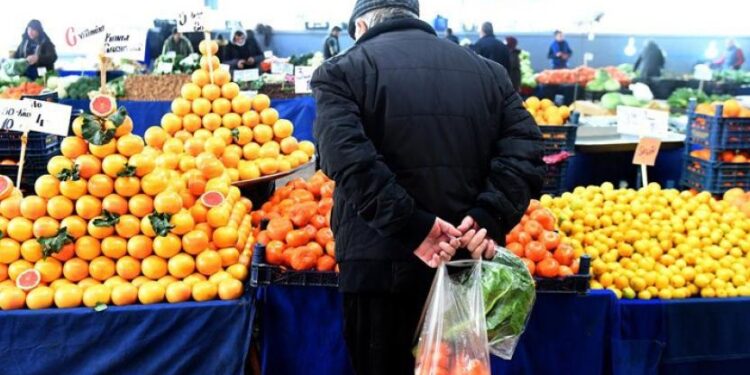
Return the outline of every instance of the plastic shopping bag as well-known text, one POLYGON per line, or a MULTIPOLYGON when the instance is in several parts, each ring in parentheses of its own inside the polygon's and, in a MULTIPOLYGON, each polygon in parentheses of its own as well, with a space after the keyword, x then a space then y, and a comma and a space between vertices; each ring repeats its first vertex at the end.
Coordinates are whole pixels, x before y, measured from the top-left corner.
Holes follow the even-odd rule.
POLYGON ((422 327, 416 350, 415 375, 438 375, 457 374, 490 375, 489 355, 484 315, 484 308, 481 277, 482 271, 481 262, 471 261, 457 261, 447 264, 441 264, 438 268, 422 319, 422 327), (463 268, 458 274, 449 275, 447 266, 463 268))
POLYGON ((533 279, 522 261, 508 250, 498 247, 496 257, 490 261, 463 260, 441 265, 437 271, 422 319, 419 339, 416 350, 415 375, 461 374, 490 374, 489 357, 490 353, 505 359, 511 359, 517 343, 527 324, 535 299, 535 288, 533 279))

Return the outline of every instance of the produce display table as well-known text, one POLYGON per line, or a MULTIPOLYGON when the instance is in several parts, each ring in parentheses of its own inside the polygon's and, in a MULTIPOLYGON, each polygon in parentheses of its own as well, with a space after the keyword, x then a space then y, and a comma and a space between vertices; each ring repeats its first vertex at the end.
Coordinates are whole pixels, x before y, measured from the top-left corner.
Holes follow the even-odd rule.
MULTIPOLYGON (((664 301, 617 300, 610 291, 593 291, 585 296, 554 294, 539 294, 528 326, 511 361, 492 357, 493 374, 700 374, 712 373, 733 374, 745 373, 750 363, 750 326, 746 323, 750 312, 750 299, 740 298, 729 299, 664 301)), ((336 290, 328 288, 271 286, 263 290, 258 299, 261 330, 260 340, 263 374, 351 374, 341 330, 341 300, 336 290)))
MULTIPOLYGON (((62 77, 69 76, 75 76, 98 77, 101 71, 98 70, 72 70, 58 69, 57 72, 58 76, 62 77)), ((107 72, 107 81, 112 80, 124 76, 125 72, 118 70, 111 70, 107 72)))
MULTIPOLYGON (((272 99, 272 104, 274 108, 278 110, 281 118, 289 119, 295 126, 294 136, 301 140, 312 140, 312 124, 315 117, 315 113, 314 98, 306 96, 292 99, 272 99)), ((161 119, 164 114, 170 112, 171 101, 129 101, 119 100, 118 105, 124 106, 133 120, 135 134, 143 135, 145 131, 148 127, 160 124, 161 119)), ((71 105, 75 111, 80 109, 88 111, 89 105, 89 100, 75 100, 66 99, 59 101, 63 104, 71 105)))
POLYGON ((0 320, 0 356, 5 357, 0 373, 7 375, 47 374, 54 373, 83 374, 243 374, 251 335, 251 326, 254 314, 254 301, 247 292, 243 298, 233 301, 188 302, 177 304, 138 305, 118 307, 112 306, 98 313, 89 308, 4 311, 0 320))

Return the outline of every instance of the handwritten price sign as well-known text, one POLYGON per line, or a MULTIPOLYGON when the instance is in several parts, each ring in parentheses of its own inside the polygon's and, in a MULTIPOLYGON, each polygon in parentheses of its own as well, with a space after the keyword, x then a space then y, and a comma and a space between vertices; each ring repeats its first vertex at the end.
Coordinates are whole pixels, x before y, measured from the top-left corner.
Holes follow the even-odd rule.
POLYGON ((25 101, 6 99, 0 99, 0 129, 7 131, 15 131, 22 132, 31 127, 35 119, 35 117, 29 101, 25 101))
POLYGON ((179 13, 177 19, 177 27, 178 31, 182 33, 187 32, 199 32, 208 31, 207 11, 203 10, 197 11, 184 11, 179 13))
POLYGON ((661 143, 661 140, 657 138, 653 138, 645 137, 646 138, 641 138, 635 152, 633 160, 633 164, 639 165, 654 166, 656 159, 658 155, 661 143))
POLYGON ((30 122, 28 129, 34 131, 62 136, 67 136, 70 120, 72 110, 71 106, 56 103, 34 100, 26 99, 22 102, 29 102, 34 122, 30 122))
POLYGON ((617 106, 617 133, 647 137, 652 136, 657 136, 666 134, 668 130, 669 112, 632 107, 622 106, 617 106))

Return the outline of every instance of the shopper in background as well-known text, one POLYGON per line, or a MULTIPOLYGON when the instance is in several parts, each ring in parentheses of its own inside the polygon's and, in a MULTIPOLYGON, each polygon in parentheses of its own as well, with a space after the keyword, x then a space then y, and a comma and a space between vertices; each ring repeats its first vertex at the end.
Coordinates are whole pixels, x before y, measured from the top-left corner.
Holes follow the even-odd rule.
POLYGON ((226 61, 224 63, 229 64, 232 69, 249 69, 256 68, 262 61, 264 57, 263 53, 260 48, 251 30, 249 33, 243 30, 235 30, 232 35, 232 41, 227 46, 224 52, 226 61))
POLYGON ((489 21, 482 24, 480 31, 480 38, 472 47, 473 50, 481 56, 501 64, 508 71, 510 71, 509 51, 506 45, 504 44, 495 37, 493 25, 489 21))
POLYGON ((665 58, 661 49, 653 40, 647 41, 643 50, 637 60, 634 66, 634 70, 638 72, 639 76, 639 79, 647 83, 651 78, 655 78, 661 76, 661 72, 665 65, 665 58))
POLYGON ((740 70, 745 61, 744 53, 743 53, 742 49, 737 46, 735 40, 730 38, 726 42, 727 48, 724 54, 721 58, 714 62, 713 66, 717 66, 727 70, 740 70))
POLYGON ((57 59, 56 49, 46 33, 40 21, 34 19, 29 22, 24 33, 22 35, 22 40, 12 57, 18 59, 25 58, 29 65, 24 75, 29 79, 34 80, 38 78, 38 68, 43 67, 50 71, 54 70, 54 64, 57 59))
POLYGON ((564 69, 568 67, 568 61, 573 52, 565 39, 562 31, 556 30, 553 34, 555 39, 551 44, 548 51, 548 57, 551 61, 553 69, 564 69))
POLYGON ((162 53, 163 55, 173 51, 176 55, 185 57, 193 53, 193 48, 191 42, 183 35, 179 32, 177 28, 174 28, 172 34, 164 43, 162 53))
POLYGON ((445 39, 446 39, 456 44, 459 44, 459 40, 453 33, 453 32, 452 28, 447 28, 446 31, 445 39))
POLYGON ((329 35, 326 39, 324 43, 323 54, 326 59, 330 58, 339 54, 340 50, 339 37, 341 30, 340 26, 334 26, 331 31, 329 35))
POLYGON ((510 36, 506 38, 506 44, 509 50, 509 54, 510 68, 508 72, 512 83, 515 90, 519 92, 521 84, 521 79, 520 56, 521 50, 517 48, 518 40, 514 37, 510 36))
POLYGON ((521 218, 531 198, 540 194, 544 172, 541 134, 509 80, 506 69, 439 37, 431 26, 419 19, 418 0, 357 0, 348 32, 357 42, 347 52, 325 61, 315 72, 311 82, 318 112, 314 127, 322 170, 337 182, 331 225, 336 239, 344 313, 344 335, 356 374, 413 374, 415 361, 412 352, 415 332, 434 274, 434 266, 453 257, 493 257, 495 243, 501 243, 505 235, 521 218))

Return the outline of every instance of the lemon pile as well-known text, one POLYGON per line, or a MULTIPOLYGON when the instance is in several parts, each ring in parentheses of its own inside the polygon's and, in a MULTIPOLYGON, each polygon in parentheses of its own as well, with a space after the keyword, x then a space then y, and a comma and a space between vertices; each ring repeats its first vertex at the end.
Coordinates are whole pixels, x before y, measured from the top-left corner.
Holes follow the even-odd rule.
POLYGON ((571 112, 570 108, 564 105, 559 107, 555 106, 551 100, 545 98, 541 100, 536 97, 530 97, 524 101, 524 106, 530 114, 535 120, 538 125, 547 125, 560 126, 565 124, 569 117, 571 112))
POLYGON ((541 199, 542 205, 552 210, 558 218, 563 241, 573 246, 576 255, 585 253, 592 257, 592 289, 611 289, 618 297, 648 299, 654 298, 725 297, 750 296, 750 285, 748 281, 750 266, 750 219, 730 202, 714 199, 707 191, 697 194, 662 188, 655 182, 640 190, 615 189, 610 182, 599 186, 580 187, 557 198, 545 196, 541 199))

